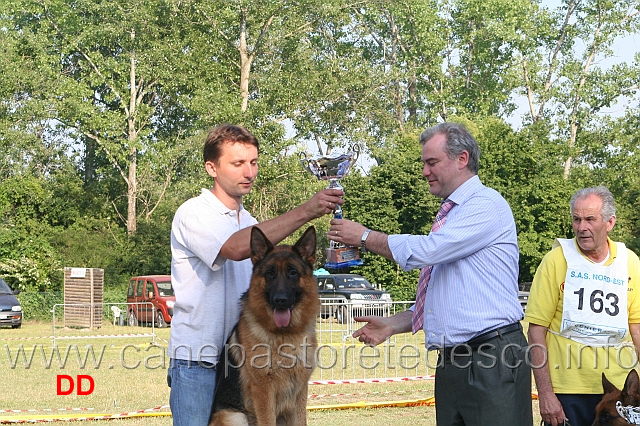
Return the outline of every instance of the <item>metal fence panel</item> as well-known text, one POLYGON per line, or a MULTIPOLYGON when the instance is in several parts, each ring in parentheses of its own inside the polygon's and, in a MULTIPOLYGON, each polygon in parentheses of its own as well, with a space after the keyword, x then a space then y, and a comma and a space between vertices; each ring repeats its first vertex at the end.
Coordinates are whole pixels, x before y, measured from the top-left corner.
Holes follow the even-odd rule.
POLYGON ((423 331, 413 334, 405 333, 392 336, 385 342, 375 347, 369 347, 351 336, 354 331, 365 325, 365 323, 356 322, 355 318, 370 315, 388 317, 407 310, 415 302, 411 301, 389 302, 373 304, 352 303, 343 299, 323 299, 317 329, 319 347, 317 353, 317 366, 311 381, 320 381, 404 378, 430 375, 430 369, 423 331))
POLYGON ((55 304, 52 309, 52 326, 53 332, 52 337, 55 346, 56 340, 63 339, 106 338, 114 338, 151 337, 151 342, 155 345, 155 308, 152 303, 146 302, 139 303, 105 303, 83 304, 55 304), (91 327, 82 322, 78 323, 70 318, 80 318, 93 315, 99 315, 102 321, 93 323, 91 327), (129 312, 136 312, 137 316, 130 317, 129 312))

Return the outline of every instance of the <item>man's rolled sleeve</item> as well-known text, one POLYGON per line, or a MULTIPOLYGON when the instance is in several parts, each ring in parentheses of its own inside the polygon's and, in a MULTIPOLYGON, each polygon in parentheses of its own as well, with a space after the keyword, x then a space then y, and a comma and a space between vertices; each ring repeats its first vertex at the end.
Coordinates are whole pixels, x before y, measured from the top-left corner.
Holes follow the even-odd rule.
MULTIPOLYGON (((412 269, 411 267, 407 267, 407 259, 411 256, 412 252, 407 241, 407 234, 403 234, 399 235, 388 235, 388 243, 389 247, 394 259, 403 270, 406 271, 412 269)), ((414 311, 415 303, 407 310, 414 311)))
POLYGON ((407 271, 413 269, 407 265, 408 260, 412 253, 411 248, 408 243, 408 234, 400 234, 396 235, 388 235, 388 245, 391 252, 393 256, 394 260, 400 267, 403 271, 407 271))

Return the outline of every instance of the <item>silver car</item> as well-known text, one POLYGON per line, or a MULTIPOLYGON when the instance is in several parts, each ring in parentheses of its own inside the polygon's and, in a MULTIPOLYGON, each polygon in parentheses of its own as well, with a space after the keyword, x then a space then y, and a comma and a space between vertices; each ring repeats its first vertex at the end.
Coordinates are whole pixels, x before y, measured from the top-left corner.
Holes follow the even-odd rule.
POLYGON ((12 291, 5 281, 0 277, 0 326, 10 326, 13 328, 20 328, 22 324, 22 309, 20 303, 15 296, 20 291, 12 291))

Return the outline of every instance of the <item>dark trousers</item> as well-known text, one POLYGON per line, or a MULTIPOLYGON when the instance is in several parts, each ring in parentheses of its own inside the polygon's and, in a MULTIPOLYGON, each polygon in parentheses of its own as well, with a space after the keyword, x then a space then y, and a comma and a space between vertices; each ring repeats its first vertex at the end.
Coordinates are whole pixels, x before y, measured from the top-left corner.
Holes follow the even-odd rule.
POLYGON ((475 349, 465 346, 450 350, 441 351, 435 377, 436 421, 438 426, 532 426, 533 422, 531 391, 531 370, 526 358, 528 345, 522 330, 502 335, 482 343, 480 347, 475 349))
POLYGON ((601 400, 603 396, 602 394, 556 394, 563 408, 565 414, 571 426, 591 426, 595 418, 595 409, 597 405, 601 400))

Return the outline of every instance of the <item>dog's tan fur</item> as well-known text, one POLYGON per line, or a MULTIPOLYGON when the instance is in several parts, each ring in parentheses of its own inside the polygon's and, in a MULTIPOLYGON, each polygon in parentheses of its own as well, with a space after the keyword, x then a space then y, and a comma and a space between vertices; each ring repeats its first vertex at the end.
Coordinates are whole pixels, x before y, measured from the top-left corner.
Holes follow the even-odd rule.
POLYGON ((602 380, 604 395, 602 399, 596 408, 595 419, 592 426, 628 426, 627 421, 620 416, 616 409, 616 402, 621 401, 623 406, 632 406, 636 407, 640 405, 640 380, 637 372, 632 369, 628 374, 622 390, 617 389, 606 377, 604 373, 602 375, 602 380))
MULTIPOLYGON (((238 369, 243 409, 220 409, 216 402, 219 392, 226 392, 219 387, 216 391, 210 425, 218 426, 225 425, 305 425, 308 382, 315 364, 315 355, 317 344, 315 324, 321 306, 313 273, 313 265, 315 261, 316 239, 315 229, 311 226, 294 246, 281 245, 273 247, 260 230, 254 227, 251 238, 252 258, 254 269, 249 290, 242 298, 242 309, 239 321, 227 344, 229 355, 235 360, 242 359, 244 351, 245 361, 238 369), (291 318, 285 327, 275 321, 275 311, 269 295, 281 290, 295 295, 295 303, 289 310, 291 318)), ((217 368, 217 374, 225 374, 224 368, 217 368)))

